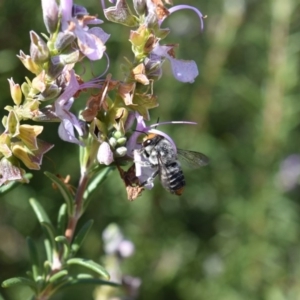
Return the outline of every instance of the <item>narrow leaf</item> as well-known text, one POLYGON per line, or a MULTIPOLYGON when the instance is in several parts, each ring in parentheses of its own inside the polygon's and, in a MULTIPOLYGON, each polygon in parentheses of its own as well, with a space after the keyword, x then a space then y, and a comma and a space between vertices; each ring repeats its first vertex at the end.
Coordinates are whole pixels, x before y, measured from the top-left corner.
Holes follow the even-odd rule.
POLYGON ((46 253, 46 254, 47 259, 50 263, 52 267, 53 260, 51 243, 49 239, 47 238, 45 238, 44 241, 44 245, 46 253))
POLYGON ((60 281, 58 280, 65 279, 66 279, 67 274, 68 276, 68 271, 66 270, 62 270, 58 272, 50 277, 49 282, 52 283, 56 283, 60 281))
POLYGON ((46 260, 45 260, 43 265, 44 267, 44 271, 43 269, 44 273, 44 274, 45 279, 52 270, 52 263, 50 261, 46 260))
POLYGON ((45 175, 53 181, 56 185, 60 191, 67 205, 68 210, 68 214, 70 217, 73 213, 74 207, 73 196, 68 188, 64 182, 59 178, 55 175, 49 172, 45 172, 45 175))
POLYGON ((36 286, 34 281, 23 277, 15 277, 6 280, 2 282, 2 287, 5 288, 14 287, 19 285, 23 285, 28 286, 34 290, 35 292, 36 290, 36 286))
POLYGON ((55 232, 53 226, 50 226, 52 225, 46 222, 41 222, 41 226, 42 226, 45 232, 45 233, 51 244, 52 249, 58 250, 57 249, 57 248, 55 240, 55 232))
POLYGON ((63 286, 66 287, 81 284, 85 284, 102 285, 107 285, 115 287, 121 287, 121 285, 117 283, 108 281, 107 280, 103 280, 98 278, 74 278, 72 279, 63 286))
POLYGON ((62 244, 63 246, 63 258, 66 259, 67 259, 70 253, 70 249, 69 242, 65 236, 57 236, 55 239, 55 241, 62 244))
POLYGON ((78 251, 82 244, 84 240, 92 226, 94 222, 93 220, 89 220, 83 225, 76 236, 75 235, 74 241, 71 246, 71 248, 74 254, 78 251))
POLYGON ((37 200, 33 198, 32 197, 29 201, 40 223, 43 222, 48 223, 52 225, 50 220, 47 214, 43 208, 37 200))
POLYGON ((63 235, 65 231, 66 227, 67 215, 67 207, 66 203, 65 203, 61 205, 58 215, 57 224, 57 230, 59 234, 63 235))
POLYGON ((69 259, 67 262, 68 265, 73 265, 71 264, 79 265, 95 272, 102 276, 106 279, 109 279, 110 277, 109 273, 105 270, 105 268, 95 262, 94 261, 80 258, 71 258, 73 259, 69 259))
POLYGON ((31 238, 29 237, 27 237, 27 243, 29 251, 29 255, 32 267, 32 276, 35 282, 36 281, 37 281, 41 271, 40 268, 39 257, 37 249, 35 244, 31 238))
POLYGON ((112 166, 113 167, 107 167, 105 168, 94 177, 91 182, 88 186, 85 192, 83 197, 84 199, 84 206, 83 211, 85 210, 89 203, 90 202, 92 193, 97 189, 102 182, 104 182, 110 173, 112 171, 116 168, 112 166))

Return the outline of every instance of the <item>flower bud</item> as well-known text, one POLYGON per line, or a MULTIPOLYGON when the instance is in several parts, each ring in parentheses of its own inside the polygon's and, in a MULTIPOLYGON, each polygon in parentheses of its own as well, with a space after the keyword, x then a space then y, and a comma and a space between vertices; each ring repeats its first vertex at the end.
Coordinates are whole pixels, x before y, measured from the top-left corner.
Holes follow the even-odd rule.
POLYGON ((30 48, 30 55, 33 61, 39 64, 40 63, 42 63, 48 60, 49 54, 49 50, 46 43, 45 43, 43 39, 38 36, 34 31, 30 31, 30 37, 31 41, 30 48))
POLYGON ((58 23, 58 17, 59 11, 58 6, 56 2, 56 0, 42 0, 43 20, 48 32, 50 33, 54 33, 56 31, 58 23))
POLYGON ((152 28, 158 24, 158 20, 157 16, 154 11, 153 12, 149 12, 145 20, 145 25, 146 23, 147 28, 152 28))
POLYGON ((12 78, 10 79, 8 79, 10 87, 11 96, 15 104, 19 106, 21 104, 22 100, 22 92, 19 84, 15 84, 12 78))
POLYGON ((120 137, 124 137, 123 136, 122 132, 117 130, 117 132, 116 130, 113 134, 113 138, 114 137, 117 139, 122 138, 120 137))
POLYGON ((19 134, 19 121, 17 117, 17 116, 14 111, 10 111, 8 116, 6 126, 6 130, 11 136, 15 136, 19 134))
POLYGON ((75 36, 73 32, 59 32, 59 34, 57 36, 55 43, 55 48, 57 51, 61 51, 71 44, 75 39, 75 36))
POLYGON ((134 8, 137 13, 137 14, 142 15, 144 15, 146 11, 146 1, 144 0, 133 0, 133 4, 134 8))
POLYGON ((121 145, 122 146, 126 144, 127 138, 126 137, 122 137, 117 140, 118 145, 121 145))
POLYGON ((24 94, 25 98, 27 98, 30 92, 31 88, 31 87, 27 82, 23 82, 21 86, 22 93, 24 94))
POLYGON ((127 153, 127 148, 123 146, 118 148, 115 150, 115 155, 118 157, 122 157, 126 155, 127 153))
POLYGON ((64 64, 60 63, 60 60, 58 56, 55 56, 54 58, 53 56, 49 62, 48 72, 48 76, 52 78, 52 79, 56 79, 61 73, 64 68, 64 64))
POLYGON ((72 52, 65 54, 63 54, 59 55, 60 62, 64 65, 77 63, 80 59, 80 54, 79 50, 73 50, 72 52))
POLYGON ((116 138, 112 137, 109 139, 109 143, 113 149, 114 148, 115 148, 117 144, 117 142, 116 138))
POLYGON ((55 84, 49 84, 51 85, 47 85, 46 89, 38 95, 37 100, 42 101, 53 99, 57 97, 60 93, 61 92, 61 88, 60 88, 55 84))
POLYGON ((112 151, 111 150, 110 146, 107 142, 103 142, 100 146, 97 155, 97 160, 98 160, 100 164, 110 165, 114 160, 112 151))

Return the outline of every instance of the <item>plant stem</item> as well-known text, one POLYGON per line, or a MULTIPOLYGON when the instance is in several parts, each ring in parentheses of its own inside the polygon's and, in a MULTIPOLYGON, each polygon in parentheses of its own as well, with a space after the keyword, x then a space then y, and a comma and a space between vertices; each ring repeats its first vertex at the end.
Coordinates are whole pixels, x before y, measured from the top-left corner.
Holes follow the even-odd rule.
POLYGON ((83 172, 81 176, 78 188, 76 193, 75 200, 75 207, 73 215, 69 219, 67 228, 65 232, 65 235, 69 242, 70 244, 72 240, 73 239, 78 220, 79 220, 82 214, 83 198, 84 193, 86 189, 89 179, 87 172, 83 172))

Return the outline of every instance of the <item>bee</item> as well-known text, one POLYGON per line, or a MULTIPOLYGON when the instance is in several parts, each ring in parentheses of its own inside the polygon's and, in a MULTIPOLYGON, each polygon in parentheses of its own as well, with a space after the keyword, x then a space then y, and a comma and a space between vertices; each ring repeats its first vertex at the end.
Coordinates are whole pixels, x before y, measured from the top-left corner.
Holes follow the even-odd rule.
POLYGON ((204 166, 208 164, 209 160, 207 156, 201 153, 197 152, 179 149, 174 149, 174 145, 166 138, 161 135, 153 133, 149 133, 143 140, 141 148, 138 150, 142 160, 138 162, 143 167, 148 167, 148 170, 142 173, 148 173, 147 180, 141 183, 142 187, 153 183, 154 179, 158 176, 163 187, 172 194, 181 195, 183 192, 185 184, 185 179, 178 157, 179 157, 189 165, 194 168, 204 166))

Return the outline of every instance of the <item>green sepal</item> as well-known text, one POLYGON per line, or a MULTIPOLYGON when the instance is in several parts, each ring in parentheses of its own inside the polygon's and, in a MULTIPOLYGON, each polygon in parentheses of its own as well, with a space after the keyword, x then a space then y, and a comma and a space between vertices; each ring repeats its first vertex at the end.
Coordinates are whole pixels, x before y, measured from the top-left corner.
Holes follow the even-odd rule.
POLYGON ((79 265, 93 271, 102 276, 106 279, 109 280, 110 278, 110 276, 108 272, 102 266, 91 260, 80 258, 72 258, 67 261, 68 266, 69 265, 79 265))
POLYGON ((4 281, 3 281, 1 286, 4 288, 8 288, 13 287, 20 285, 24 285, 29 287, 34 291, 36 292, 37 290, 36 285, 34 281, 27 278, 21 277, 15 277, 8 279, 4 281))
MULTIPOLYGON (((15 181, 11 181, 11 182, 7 184, 0 187, 0 195, 3 196, 7 193, 9 192, 23 183, 15 181)), ((26 173, 28 174, 23 175, 23 179, 24 177, 28 183, 29 181, 33 176, 31 173, 26 173)))
POLYGON ((44 174, 49 178, 56 184, 60 191, 67 205, 68 211, 68 215, 70 216, 74 215, 73 214, 74 207, 73 196, 67 186, 55 175, 49 172, 45 172, 44 174))
POLYGON ((75 237, 73 242, 71 246, 71 248, 74 255, 77 251, 78 251, 82 244, 84 240, 92 226, 94 222, 93 220, 89 220, 83 225, 75 237))
POLYGON ((68 275, 68 271, 66 270, 62 270, 58 272, 53 275, 49 278, 49 282, 52 283, 57 283, 61 280, 63 279, 63 280, 67 279, 66 276, 68 275))
POLYGON ((88 186, 85 191, 83 197, 84 200, 83 211, 87 208, 91 200, 91 195, 108 176, 111 171, 114 170, 115 167, 114 166, 110 166, 103 169, 93 178, 88 186))
POLYGON ((66 228, 67 218, 67 207, 66 203, 63 203, 60 208, 58 215, 57 224, 57 232, 62 235, 64 234, 66 228))
POLYGON ((29 237, 26 238, 29 251, 29 255, 32 267, 32 277, 34 281, 37 281, 41 273, 39 258, 38 252, 35 244, 33 240, 29 237))

